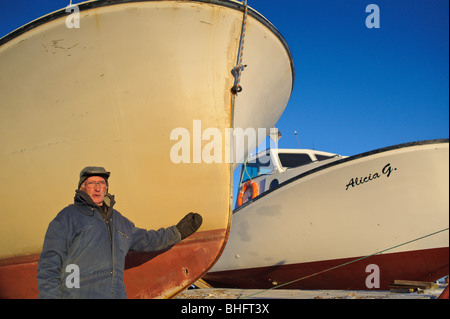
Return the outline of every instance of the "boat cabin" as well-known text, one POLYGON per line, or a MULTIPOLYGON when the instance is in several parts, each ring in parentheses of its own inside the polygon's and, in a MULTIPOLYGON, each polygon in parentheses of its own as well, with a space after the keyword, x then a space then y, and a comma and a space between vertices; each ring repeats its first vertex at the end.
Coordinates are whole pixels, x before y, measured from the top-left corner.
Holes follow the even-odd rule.
POLYGON ((303 149, 267 149, 255 155, 250 156, 242 166, 241 171, 239 185, 239 191, 236 203, 236 208, 238 208, 247 202, 247 201, 256 197, 267 191, 276 187, 283 182, 298 175, 315 168, 346 157, 337 154, 313 150, 303 149))

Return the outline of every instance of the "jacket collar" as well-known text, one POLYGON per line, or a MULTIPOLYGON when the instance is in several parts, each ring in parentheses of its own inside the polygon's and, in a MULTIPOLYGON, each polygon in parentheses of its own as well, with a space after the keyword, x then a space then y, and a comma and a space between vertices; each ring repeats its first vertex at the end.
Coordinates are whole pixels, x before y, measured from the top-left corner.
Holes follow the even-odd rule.
MULTIPOLYGON (((75 198, 74 199, 75 203, 85 204, 95 208, 96 206, 97 208, 97 204, 95 204, 89 195, 85 192, 81 190, 76 190, 75 198)), ((113 207, 115 203, 115 196, 108 193, 106 195, 104 199, 104 203, 106 203, 108 207, 113 207)))
MULTIPOLYGON (((94 203, 90 196, 85 192, 81 190, 76 190, 76 192, 74 200, 74 204, 78 206, 88 206, 92 208, 99 209, 98 205, 94 203)), ((108 208, 108 211, 112 211, 112 207, 114 206, 115 202, 114 195, 112 195, 108 193, 105 197, 104 200, 104 205, 106 204, 108 208)), ((93 210, 91 210, 92 214, 88 214, 90 215, 94 215, 93 210)))

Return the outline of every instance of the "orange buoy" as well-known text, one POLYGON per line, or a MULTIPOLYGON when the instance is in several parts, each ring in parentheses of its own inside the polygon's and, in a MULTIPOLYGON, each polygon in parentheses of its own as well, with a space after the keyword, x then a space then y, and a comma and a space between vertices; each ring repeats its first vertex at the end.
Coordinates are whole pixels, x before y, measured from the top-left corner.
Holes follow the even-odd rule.
POLYGON ((253 180, 249 180, 243 185, 239 193, 237 203, 238 207, 242 205, 243 203, 243 198, 245 191, 251 187, 252 191, 252 195, 251 197, 252 199, 259 195, 259 191, 258 186, 253 180))

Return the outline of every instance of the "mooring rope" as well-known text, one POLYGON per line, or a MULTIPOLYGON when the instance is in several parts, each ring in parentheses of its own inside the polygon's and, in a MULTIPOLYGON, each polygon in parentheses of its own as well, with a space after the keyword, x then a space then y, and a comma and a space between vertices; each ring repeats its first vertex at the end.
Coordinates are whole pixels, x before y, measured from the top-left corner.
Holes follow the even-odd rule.
POLYGON ((243 60, 244 47, 246 30, 247 17, 248 11, 247 0, 243 0, 243 8, 244 12, 241 31, 238 51, 237 60, 236 64, 231 71, 231 72, 234 77, 234 85, 232 88, 232 93, 236 94, 242 91, 242 87, 240 86, 241 74, 246 66, 242 64, 243 60))
POLYGON ((449 230, 449 227, 437 231, 420 237, 391 247, 374 253, 366 256, 362 257, 356 259, 336 266, 314 273, 282 284, 252 294, 237 299, 243 299, 247 298, 278 288, 309 278, 313 277, 326 272, 357 262, 368 258, 378 254, 400 247, 419 240, 438 234, 445 231, 449 230))

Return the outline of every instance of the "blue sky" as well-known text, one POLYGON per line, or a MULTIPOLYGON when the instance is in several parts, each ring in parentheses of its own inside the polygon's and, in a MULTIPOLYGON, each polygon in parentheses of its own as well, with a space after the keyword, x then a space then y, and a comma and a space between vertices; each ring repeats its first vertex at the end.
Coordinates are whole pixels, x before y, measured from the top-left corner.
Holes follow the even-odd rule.
POLYGON ((449 12, 449 0, 409 0, 369 1, 355 0, 337 1, 306 0, 302 1, 278 1, 286 5, 274 7, 274 1, 249 1, 280 30, 290 47, 293 55, 296 71, 295 87, 287 107, 278 124, 283 135, 279 147, 298 147, 293 130, 298 130, 301 147, 352 155, 378 148, 411 141, 448 137, 449 133, 449 12), (369 14, 364 11, 369 3, 378 4, 380 11, 380 29, 367 29, 365 19, 369 14))
MULTIPOLYGON (((293 92, 285 111, 277 125, 283 136, 279 143, 280 148, 298 148, 294 132, 297 131, 301 147, 351 155, 401 143, 438 138, 449 138, 449 0, 248 0, 248 4, 271 21, 287 41, 294 59, 296 78, 293 92), (366 6, 371 3, 377 4, 380 10, 380 28, 367 28, 365 23, 367 15, 366 6)), ((70 0, 0 0, 0 37, 24 24, 45 14, 66 7, 70 0)))

